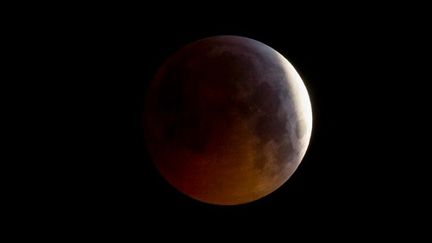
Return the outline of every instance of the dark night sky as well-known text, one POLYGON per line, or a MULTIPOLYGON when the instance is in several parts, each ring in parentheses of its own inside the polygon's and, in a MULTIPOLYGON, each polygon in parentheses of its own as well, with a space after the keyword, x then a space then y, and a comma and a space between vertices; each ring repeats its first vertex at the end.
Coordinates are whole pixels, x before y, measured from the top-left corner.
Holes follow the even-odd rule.
POLYGON ((54 24, 35 24, 39 29, 35 33, 49 50, 45 54, 55 74, 49 77, 54 83, 53 98, 62 102, 47 101, 55 111, 54 159, 56 163, 47 170, 56 183, 46 180, 47 188, 39 197, 41 201, 53 197, 45 205, 55 209, 54 218, 92 227, 125 228, 134 232, 152 228, 143 224, 148 223, 156 228, 172 229, 180 227, 191 228, 195 226, 218 225, 216 232, 224 232, 250 224, 256 227, 273 226, 278 219, 286 224, 280 233, 305 228, 315 232, 322 230, 332 235, 336 229, 357 235, 380 231, 380 224, 394 223, 404 215, 411 215, 402 202, 415 194, 405 185, 413 180, 401 175, 402 171, 408 174, 406 155, 393 152, 405 147, 405 142, 397 142, 404 134, 396 129, 394 123, 402 124, 408 118, 398 113, 401 109, 407 109, 400 97, 406 75, 401 70, 407 66, 397 60, 414 46, 403 41, 405 35, 414 31, 403 26, 397 15, 382 19, 379 12, 364 13, 338 12, 329 16, 322 14, 313 18, 306 11, 290 16, 282 15, 264 20, 257 15, 220 19, 200 15, 190 22, 176 15, 168 20, 163 14, 153 16, 112 12, 69 18, 54 24), (140 121, 145 91, 153 75, 165 59, 183 45, 201 38, 221 34, 241 35, 258 40, 276 49, 292 63, 303 78, 311 97, 314 120, 311 142, 306 155, 298 170, 285 185, 269 196, 249 204, 230 207, 213 206, 197 202, 179 193, 165 182, 150 161, 144 144, 140 121), (390 205, 400 204, 397 213, 390 205), (226 225, 217 224, 215 220, 224 220, 226 225), (360 228, 355 226, 363 221, 368 222, 360 228), (404 42, 406 48, 394 50, 404 42))

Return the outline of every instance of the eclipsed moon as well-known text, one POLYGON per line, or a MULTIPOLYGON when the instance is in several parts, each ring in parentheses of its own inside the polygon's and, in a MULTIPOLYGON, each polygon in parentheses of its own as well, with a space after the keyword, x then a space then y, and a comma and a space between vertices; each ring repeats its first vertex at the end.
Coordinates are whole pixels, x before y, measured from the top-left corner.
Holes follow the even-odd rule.
POLYGON ((196 41, 179 50, 162 65, 151 83, 146 100, 146 109, 144 117, 147 147, 153 162, 164 178, 173 186, 186 195, 203 202, 222 205, 233 205, 247 203, 263 197, 274 191, 287 181, 297 168, 305 154, 309 143, 312 127, 312 112, 308 93, 301 78, 292 65, 280 54, 269 46, 252 39, 236 36, 217 36, 196 41))

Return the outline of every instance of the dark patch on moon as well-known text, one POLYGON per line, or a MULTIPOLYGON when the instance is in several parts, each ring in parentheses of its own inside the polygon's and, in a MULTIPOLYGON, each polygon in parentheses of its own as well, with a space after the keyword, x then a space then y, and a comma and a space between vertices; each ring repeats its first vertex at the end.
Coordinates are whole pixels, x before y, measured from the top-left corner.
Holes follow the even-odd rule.
POLYGON ((307 128, 305 123, 303 123, 305 122, 301 120, 296 124, 296 128, 295 130, 297 138, 301 139, 305 135, 306 131, 307 128))
POLYGON ((285 166, 287 162, 288 163, 292 163, 294 155, 296 155, 294 150, 290 139, 286 135, 285 139, 286 138, 279 146, 277 150, 276 157, 276 161, 280 162, 279 163, 279 165, 281 165, 285 166))

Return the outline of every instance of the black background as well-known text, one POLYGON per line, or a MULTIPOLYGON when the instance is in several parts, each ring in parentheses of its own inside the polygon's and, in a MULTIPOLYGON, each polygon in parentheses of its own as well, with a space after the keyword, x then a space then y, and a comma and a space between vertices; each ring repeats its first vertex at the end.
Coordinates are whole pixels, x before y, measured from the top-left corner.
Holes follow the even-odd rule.
POLYGON ((32 193, 30 211, 39 213, 34 220, 47 219, 61 228, 74 233, 111 231, 108 235, 120 231, 141 238, 162 229, 167 236, 179 229, 185 237, 193 236, 198 229, 205 229, 213 235, 225 235, 230 232, 251 235, 260 232, 305 237, 314 233, 324 236, 341 237, 341 232, 355 238, 377 234, 386 234, 400 227, 405 229, 406 219, 417 215, 415 208, 421 200, 417 193, 423 177, 414 175, 416 168, 413 146, 405 137, 415 131, 402 126, 421 109, 407 104, 405 100, 419 98, 413 92, 415 73, 403 71, 412 67, 419 69, 420 65, 410 56, 422 38, 422 15, 409 21, 397 11, 393 12, 378 8, 352 9, 325 11, 293 8, 288 11, 274 12, 263 9, 255 12, 243 11, 221 12, 211 15, 203 10, 178 11, 174 13, 144 7, 134 11, 112 7, 108 9, 100 8, 73 12, 60 11, 51 15, 38 16, 38 21, 25 21, 23 46, 27 45, 32 61, 39 64, 34 72, 40 81, 30 85, 43 90, 39 98, 43 109, 35 112, 36 116, 47 118, 32 123, 43 136, 43 156, 46 162, 30 166, 44 172, 37 180, 44 182, 27 186, 32 193), (274 48, 288 59, 302 76, 310 95, 313 109, 313 130, 309 148, 301 165, 288 182, 269 196, 248 204, 231 207, 208 205, 193 200, 175 190, 160 176, 151 161, 144 145, 141 117, 146 89, 158 68, 166 58, 187 43, 211 35, 242 35, 258 40, 274 48))

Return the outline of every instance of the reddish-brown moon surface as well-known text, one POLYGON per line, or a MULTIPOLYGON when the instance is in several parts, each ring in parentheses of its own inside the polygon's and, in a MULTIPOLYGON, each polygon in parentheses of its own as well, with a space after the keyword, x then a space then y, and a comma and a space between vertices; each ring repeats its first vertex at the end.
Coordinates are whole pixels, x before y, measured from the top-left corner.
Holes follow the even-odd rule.
POLYGON ((281 55, 269 46, 252 39, 236 36, 217 36, 199 40, 184 47, 174 54, 162 65, 150 85, 146 100, 145 122, 146 142, 151 158, 163 177, 173 186, 183 193, 202 202, 221 205, 233 205, 247 203, 263 197, 274 191, 290 178, 300 163, 308 147, 312 126, 312 114, 309 96, 302 80, 292 65, 281 55))

